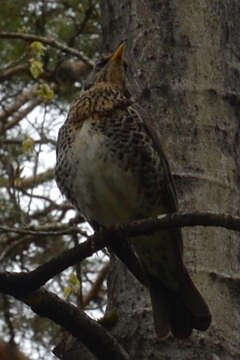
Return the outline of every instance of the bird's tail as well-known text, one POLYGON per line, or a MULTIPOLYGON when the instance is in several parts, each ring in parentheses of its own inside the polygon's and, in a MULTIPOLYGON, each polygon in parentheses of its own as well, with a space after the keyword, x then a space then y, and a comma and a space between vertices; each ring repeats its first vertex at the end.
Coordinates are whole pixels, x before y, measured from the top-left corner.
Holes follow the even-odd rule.
POLYGON ((193 283, 186 269, 184 269, 184 276, 179 291, 175 292, 167 288, 158 281, 154 279, 151 281, 150 292, 152 304, 154 322, 157 335, 161 338, 166 338, 171 331, 174 336, 178 338, 185 338, 190 336, 193 328, 204 331, 208 328, 211 322, 211 315, 208 307, 205 301, 193 283))

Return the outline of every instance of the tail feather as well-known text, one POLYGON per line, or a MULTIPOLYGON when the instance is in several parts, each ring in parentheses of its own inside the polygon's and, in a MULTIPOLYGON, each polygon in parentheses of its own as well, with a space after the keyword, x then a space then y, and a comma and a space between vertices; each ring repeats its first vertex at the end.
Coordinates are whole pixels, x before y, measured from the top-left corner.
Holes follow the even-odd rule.
POLYGON ((153 315, 156 332, 160 338, 166 337, 170 330, 175 337, 182 339, 190 336, 194 328, 203 331, 207 329, 211 322, 211 315, 207 305, 200 293, 195 286, 186 270, 184 273, 184 278, 179 292, 175 292, 167 288, 159 282, 159 280, 154 279, 151 281, 150 292, 153 310, 153 315))
POLYGON ((159 338, 163 339, 167 338, 170 334, 171 329, 170 325, 169 312, 167 300, 166 296, 162 296, 162 291, 158 288, 154 286, 153 285, 150 289, 151 302, 152 302, 153 317, 155 328, 156 333, 159 338))
POLYGON ((170 317, 171 331, 174 336, 178 338, 182 339, 186 338, 190 336, 194 327, 191 314, 185 306, 185 305, 181 300, 179 297, 173 296, 173 294, 170 294, 171 299, 170 302, 171 306, 170 313, 170 317))
POLYGON ((200 293, 194 284, 187 271, 184 266, 184 278, 181 284, 180 291, 179 295, 188 310, 192 316, 193 328, 204 331, 210 326, 211 320, 211 315, 208 306, 200 293))

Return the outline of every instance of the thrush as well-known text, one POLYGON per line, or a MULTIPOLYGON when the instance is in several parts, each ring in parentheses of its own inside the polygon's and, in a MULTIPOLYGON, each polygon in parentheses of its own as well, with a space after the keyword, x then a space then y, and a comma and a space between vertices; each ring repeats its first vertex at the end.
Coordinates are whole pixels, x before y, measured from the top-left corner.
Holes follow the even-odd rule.
MULTIPOLYGON (((57 148, 56 180, 61 192, 66 196, 87 220, 105 227, 154 216, 164 213, 176 212, 178 208, 176 190, 166 157, 163 152, 158 138, 147 121, 147 114, 143 118, 138 111, 138 105, 132 102, 126 89, 124 58, 124 43, 109 58, 105 59, 95 74, 87 89, 73 102, 67 118, 58 135, 57 148)), ((152 304, 154 324, 158 337, 165 338, 170 332, 178 338, 187 338, 191 333, 193 328, 204 331, 210 326, 211 318, 208 306, 192 281, 183 262, 183 244, 181 230, 177 228, 160 230, 150 235, 145 235, 130 239, 137 257, 141 264, 146 274, 152 304)))

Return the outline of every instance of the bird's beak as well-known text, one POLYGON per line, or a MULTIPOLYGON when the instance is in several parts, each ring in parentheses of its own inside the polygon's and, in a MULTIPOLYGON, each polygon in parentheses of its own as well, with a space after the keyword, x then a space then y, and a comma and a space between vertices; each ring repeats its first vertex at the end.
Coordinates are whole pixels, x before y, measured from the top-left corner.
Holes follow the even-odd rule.
POLYGON ((123 62, 124 53, 125 45, 125 44, 124 41, 114 53, 111 57, 110 60, 111 61, 118 60, 122 62, 123 62))

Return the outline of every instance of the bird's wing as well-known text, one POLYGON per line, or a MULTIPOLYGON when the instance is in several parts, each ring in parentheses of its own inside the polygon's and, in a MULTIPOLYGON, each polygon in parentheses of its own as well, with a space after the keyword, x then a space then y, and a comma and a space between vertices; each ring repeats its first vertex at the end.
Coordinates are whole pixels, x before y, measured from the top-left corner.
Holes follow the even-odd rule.
POLYGON ((159 155, 162 161, 162 165, 164 166, 164 175, 165 177, 164 182, 166 201, 169 207, 168 212, 176 212, 178 209, 178 201, 176 189, 172 174, 171 173, 169 164, 167 159, 162 149, 161 144, 161 140, 159 134, 153 126, 153 122, 150 117, 142 107, 138 104, 133 104, 135 105, 131 107, 136 110, 136 113, 143 125, 146 131, 151 138, 155 146, 155 148, 159 155))

